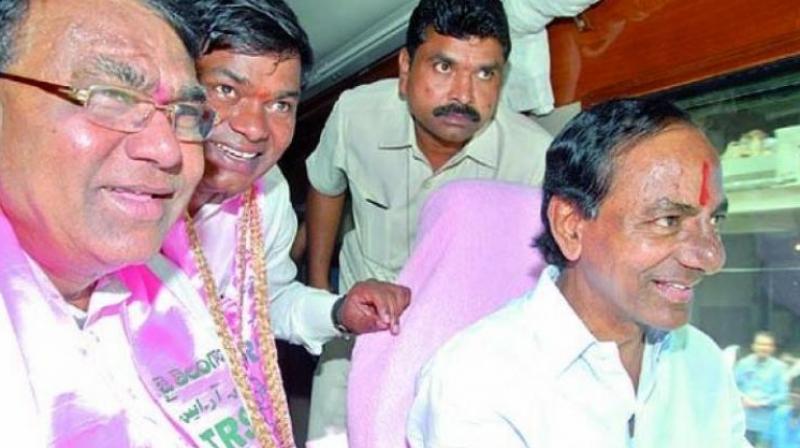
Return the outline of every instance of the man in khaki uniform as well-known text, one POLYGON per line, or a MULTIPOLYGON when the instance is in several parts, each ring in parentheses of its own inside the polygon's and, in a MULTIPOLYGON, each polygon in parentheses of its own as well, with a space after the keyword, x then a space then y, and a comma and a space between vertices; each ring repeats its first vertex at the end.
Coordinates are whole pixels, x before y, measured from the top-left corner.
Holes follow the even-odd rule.
MULTIPOLYGON (((399 55, 399 79, 384 80, 343 93, 327 122, 318 146, 306 161, 311 187, 307 205, 310 281, 313 286, 330 289, 328 277, 333 248, 348 190, 351 196, 354 228, 345 235, 340 256, 339 290, 347 290, 354 282, 370 278, 393 280, 405 262, 413 244, 419 210, 429 193, 450 179, 485 178, 540 185, 544 171, 544 154, 551 137, 530 119, 498 104, 505 65, 510 49, 507 20, 500 1, 422 0, 411 15, 406 45, 399 55)), ((325 347, 314 382, 309 437, 324 435, 326 428, 344 428, 349 345, 335 340, 325 347)))

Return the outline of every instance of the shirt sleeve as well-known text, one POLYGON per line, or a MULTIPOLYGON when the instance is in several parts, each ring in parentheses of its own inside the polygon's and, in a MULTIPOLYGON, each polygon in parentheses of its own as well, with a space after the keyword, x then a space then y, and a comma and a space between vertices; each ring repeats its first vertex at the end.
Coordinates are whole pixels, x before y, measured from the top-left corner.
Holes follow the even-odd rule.
POLYGON ((773 383, 771 388, 772 392, 767 399, 769 406, 779 406, 787 402, 788 396, 788 385, 785 379, 786 377, 786 370, 782 363, 776 362, 774 372, 772 378, 773 383))
POLYGON ((338 296, 327 291, 307 286, 295 280, 297 269, 289 254, 297 228, 297 219, 290 203, 288 185, 285 179, 281 178, 274 192, 266 196, 259 196, 264 202, 260 204, 265 226, 264 235, 274 235, 271 241, 266 241, 266 257, 270 303, 270 319, 273 331, 276 337, 295 344, 302 344, 311 354, 319 354, 323 344, 339 334, 332 324, 331 309, 338 296))
POLYGON ((312 186, 318 191, 326 195, 335 196, 343 193, 347 187, 347 181, 344 164, 346 153, 345 137, 346 131, 346 125, 340 99, 335 105, 323 129, 318 146, 309 156, 306 161, 307 175, 312 186))
POLYGON ((539 164, 532 170, 530 179, 529 180, 529 185, 535 187, 541 187, 544 182, 545 171, 546 161, 546 152, 553 138, 547 137, 542 137, 542 144, 544 149, 539 153, 535 156, 540 159, 541 163, 539 164))
MULTIPOLYGON (((501 413, 485 400, 486 395, 480 392, 490 392, 469 384, 471 380, 463 378, 470 375, 453 375, 454 369, 447 368, 448 361, 442 360, 441 363, 434 362, 429 368, 424 368, 418 380, 416 396, 412 405, 407 424, 407 442, 411 448, 473 448, 494 446, 508 448, 525 448, 525 443, 519 439, 513 426, 502 418, 501 413)), ((505 386, 493 385, 493 387, 509 387, 505 386)))
POLYGON ((734 371, 734 375, 735 383, 741 395, 746 395, 744 392, 744 380, 746 369, 745 365, 746 361, 746 358, 740 360, 735 364, 734 371))
POLYGON ((599 0, 564 0, 554 1, 532 0, 504 0, 503 2, 508 18, 509 28, 513 37, 519 35, 540 32, 553 19, 557 17, 574 17, 599 0))

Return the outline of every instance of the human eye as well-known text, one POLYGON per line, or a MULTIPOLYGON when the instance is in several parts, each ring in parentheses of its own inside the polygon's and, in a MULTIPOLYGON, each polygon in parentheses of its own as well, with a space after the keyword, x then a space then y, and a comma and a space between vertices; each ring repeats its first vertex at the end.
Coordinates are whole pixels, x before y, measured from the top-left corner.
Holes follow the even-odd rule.
POLYGON ((290 113, 294 111, 294 104, 288 101, 275 101, 269 104, 267 108, 268 112, 275 113, 279 113, 283 114, 290 113))
POLYGON ((711 217, 711 223, 715 228, 719 229, 723 223, 727 218, 727 214, 725 213, 720 212, 715 214, 711 217))
POLYGON ((496 74, 496 70, 487 68, 485 69, 480 69, 477 74, 478 79, 487 81, 493 79, 496 74))
POLYGON ((104 123, 107 121, 132 121, 137 122, 145 119, 147 106, 146 105, 147 101, 142 100, 141 96, 136 93, 113 87, 97 86, 89 89, 89 95, 84 104, 91 115, 96 119, 104 123))
POLYGON ((674 229, 678 227, 680 223, 680 216, 676 215, 669 215, 665 216, 659 217, 652 222, 657 226, 664 229, 674 229))
POLYGON ((106 86, 93 86, 76 93, 81 94, 87 94, 82 103, 87 111, 89 119, 95 123, 110 129, 126 132, 135 132, 141 130, 147 122, 153 111, 152 102, 142 94, 122 88, 106 86))
POLYGON ((203 139, 213 125, 214 115, 210 108, 203 107, 202 105, 193 103, 176 103, 171 106, 173 111, 172 116, 173 126, 179 139, 186 141, 199 141, 203 139))
POLYGON ((449 61, 440 60, 436 60, 433 65, 434 70, 440 73, 449 73, 451 70, 452 66, 449 61))
POLYGON ((238 93, 234 87, 226 84, 216 84, 211 89, 211 94, 213 98, 219 100, 227 102, 231 102, 235 101, 238 97, 238 93))
POLYGON ((124 90, 111 87, 97 87, 92 89, 88 101, 92 107, 103 109, 102 108, 126 107, 134 105, 141 102, 139 95, 124 90))

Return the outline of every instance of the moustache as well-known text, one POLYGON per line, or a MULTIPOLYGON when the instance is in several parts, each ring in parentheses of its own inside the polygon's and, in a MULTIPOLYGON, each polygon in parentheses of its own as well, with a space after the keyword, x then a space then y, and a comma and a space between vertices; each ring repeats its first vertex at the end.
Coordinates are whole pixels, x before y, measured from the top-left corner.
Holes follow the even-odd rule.
POLYGON ((459 103, 452 103, 442 106, 436 107, 433 111, 433 116, 437 117, 454 114, 457 114, 465 116, 470 120, 474 122, 480 122, 480 114, 472 107, 468 105, 459 103))

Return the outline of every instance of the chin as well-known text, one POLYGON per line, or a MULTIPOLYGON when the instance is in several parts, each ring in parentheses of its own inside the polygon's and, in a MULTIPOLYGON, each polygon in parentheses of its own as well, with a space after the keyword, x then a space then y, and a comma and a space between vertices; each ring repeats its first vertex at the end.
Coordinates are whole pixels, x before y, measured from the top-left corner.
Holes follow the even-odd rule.
POLYGON ((216 194, 223 194, 227 196, 232 196, 246 191, 252 182, 249 178, 244 178, 238 175, 218 175, 211 178, 204 178, 201 182, 198 191, 203 191, 216 194))
POLYGON ((99 259, 105 260, 106 264, 118 268, 134 264, 142 264, 151 258, 159 251, 167 232, 160 225, 136 229, 130 229, 126 232, 120 233, 114 238, 99 241, 94 250, 99 259))
POLYGON ((677 329, 689 323, 689 318, 688 314, 677 316, 671 316, 656 322, 653 322, 650 326, 661 330, 670 331, 677 329))

